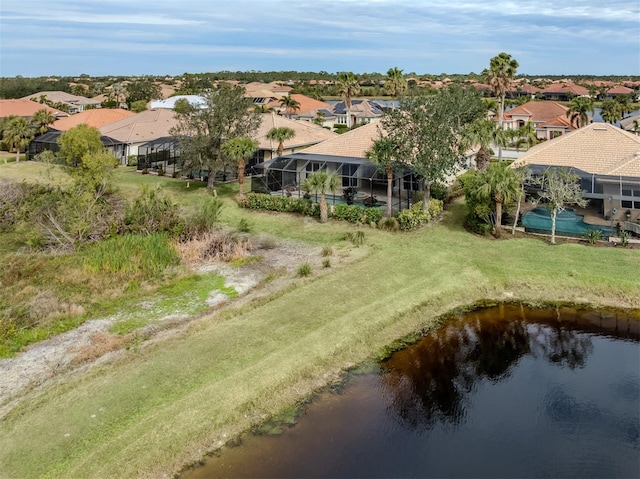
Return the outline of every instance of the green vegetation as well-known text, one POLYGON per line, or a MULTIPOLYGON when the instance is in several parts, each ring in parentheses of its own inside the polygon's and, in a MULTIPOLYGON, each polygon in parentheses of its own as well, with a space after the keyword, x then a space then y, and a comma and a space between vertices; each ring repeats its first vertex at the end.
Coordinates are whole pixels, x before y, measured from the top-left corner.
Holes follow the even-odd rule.
MULTIPOLYGON (((0 462, 7 477, 156 477, 171 474, 234 437, 308 397, 311 392, 338 377, 340 372, 377 355, 401 339, 434 326, 446 312, 484 300, 518 300, 534 304, 562 302, 640 308, 639 256, 637 250, 618 248, 592 248, 576 243, 552 245, 530 238, 495 241, 470 234, 461 226, 467 210, 463 203, 453 203, 441 221, 431 227, 396 235, 375 228, 366 229, 366 242, 356 250, 360 258, 346 267, 335 267, 265 296, 200 317, 185 333, 160 343, 135 345, 116 364, 96 367, 85 374, 18 403, 0 422, 0 462)), ((201 299, 211 288, 201 288, 203 278, 167 272, 169 286, 146 291, 139 279, 137 290, 130 280, 127 301, 114 299, 123 291, 114 289, 122 277, 86 274, 72 255, 20 255, 3 244, 0 253, 12 276, 2 276, 3 294, 18 281, 25 281, 12 295, 29 286, 28 278, 38 276, 38 285, 56 285, 74 280, 66 299, 101 291, 102 303, 88 306, 87 314, 135 310, 143 299, 172 312, 177 302, 187 314, 193 301, 191 291, 201 299)), ((241 217, 249 217, 256 232, 333 247, 335 258, 344 252, 345 223, 333 221, 323 224, 301 216, 239 209, 232 200, 238 188, 218 189, 225 206, 220 221, 235 226, 241 217)), ((118 168, 115 177, 121 190, 137 194, 139 182, 169 185, 174 179, 129 174, 118 168)), ((203 188, 192 190, 182 185, 165 188, 183 207, 192 208, 207 195, 203 188)), ((125 317, 117 332, 126 334, 143 321, 125 317)), ((364 239, 364 230, 351 230, 353 237, 364 239)), ((16 240, 2 232, 0 244, 16 240)), ((0 177, 15 165, 0 165, 0 177)), ((162 313, 154 312, 142 319, 148 321, 162 313)))

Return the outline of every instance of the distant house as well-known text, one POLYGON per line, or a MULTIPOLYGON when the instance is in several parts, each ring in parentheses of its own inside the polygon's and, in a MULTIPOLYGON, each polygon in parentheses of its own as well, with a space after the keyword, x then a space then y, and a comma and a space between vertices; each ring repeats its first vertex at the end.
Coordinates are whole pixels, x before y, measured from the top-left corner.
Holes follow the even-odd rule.
POLYGON ((0 100, 0 119, 12 116, 22 117, 30 120, 37 111, 44 109, 48 111, 56 118, 68 117, 68 113, 62 111, 27 99, 7 99, 3 100, 0 100))
POLYGON ((53 104, 63 104, 70 114, 74 114, 92 108, 101 108, 101 103, 98 101, 93 99, 71 94, 61 91, 43 91, 23 97, 23 99, 29 99, 42 104, 49 102, 53 104))
POLYGON ((122 109, 91 109, 63 118, 56 120, 50 127, 59 131, 66 131, 78 125, 83 124, 98 128, 109 124, 136 115, 133 112, 122 109))
MULTIPOLYGON (((36 155, 45 151, 59 152, 59 147, 58 140, 64 131, 51 130, 34 138, 29 144, 27 152, 29 159, 34 159, 36 155)), ((122 142, 102 134, 100 138, 103 145, 114 157, 118 159, 122 158, 126 150, 126 145, 122 142)))
POLYGON ((567 116, 568 108, 558 103, 549 101, 531 101, 505 112, 503 124, 504 128, 510 130, 515 130, 525 125, 529 122, 533 123, 537 138, 545 140, 551 139, 576 129, 578 126, 571 122, 567 116))
POLYGON ((322 126, 333 127, 336 118, 333 112, 333 107, 327 103, 309 97, 301 94, 290 94, 289 96, 299 103, 299 109, 293 110, 282 109, 279 101, 273 101, 266 106, 276 109, 283 116, 287 118, 312 122, 318 121, 322 126))
POLYGON ((620 85, 616 85, 606 91, 606 92, 601 99, 614 99, 619 96, 625 95, 631 97, 633 96, 634 90, 625 86, 620 85))
POLYGON ((571 82, 555 82, 543 88, 540 92, 544 99, 548 100, 567 101, 576 96, 589 96, 589 90, 586 88, 571 82))
POLYGON ((203 97, 199 95, 177 95, 161 100, 151 101, 149 104, 149 109, 157 109, 159 108, 170 109, 174 110, 176 101, 183 99, 189 102, 193 107, 202 108, 207 108, 207 100, 203 97))
POLYGON ((540 175, 548 167, 561 168, 568 168, 580 176, 582 187, 585 191, 585 198, 589 199, 591 204, 599 207, 601 214, 613 221, 630 221, 640 222, 640 137, 632 134, 612 125, 604 123, 593 123, 575 131, 532 147, 520 158, 513 163, 514 167, 527 165, 540 175))
POLYGON ((333 105, 333 113, 336 118, 335 124, 343 124, 350 127, 357 124, 363 124, 374 123, 380 120, 384 112, 382 106, 374 101, 366 99, 351 99, 351 106, 347 112, 346 101, 342 101, 333 105))
POLYGON ((620 127, 626 131, 634 133, 636 136, 640 135, 640 114, 632 116, 620 120, 620 127))

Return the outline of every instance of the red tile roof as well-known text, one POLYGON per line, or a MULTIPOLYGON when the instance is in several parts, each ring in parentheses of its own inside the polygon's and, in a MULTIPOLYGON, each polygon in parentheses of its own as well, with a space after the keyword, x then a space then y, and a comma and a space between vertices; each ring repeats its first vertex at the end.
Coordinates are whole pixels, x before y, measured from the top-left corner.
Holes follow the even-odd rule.
POLYGON ((589 93, 588 89, 576 84, 568 82, 566 83, 557 82, 553 83, 542 90, 543 93, 570 93, 577 96, 588 95, 589 93))
POLYGON ((0 100, 0 118, 7 117, 13 115, 27 118, 31 118, 38 110, 44 109, 48 111, 53 115, 57 117, 64 116, 68 116, 68 114, 59 110, 57 110, 46 105, 27 99, 7 99, 5 100, 0 100))
POLYGON ((66 131, 80 124, 85 124, 94 127, 99 128, 103 126, 135 115, 133 112, 122 109, 92 109, 78 113, 66 118, 60 119, 53 123, 52 128, 61 131, 66 131))
POLYGON ((542 122, 547 122, 553 119, 561 116, 566 118, 566 114, 568 108, 558 103, 550 101, 531 101, 505 112, 504 116, 505 120, 512 120, 513 116, 524 115, 528 117, 527 120, 535 123, 542 122))

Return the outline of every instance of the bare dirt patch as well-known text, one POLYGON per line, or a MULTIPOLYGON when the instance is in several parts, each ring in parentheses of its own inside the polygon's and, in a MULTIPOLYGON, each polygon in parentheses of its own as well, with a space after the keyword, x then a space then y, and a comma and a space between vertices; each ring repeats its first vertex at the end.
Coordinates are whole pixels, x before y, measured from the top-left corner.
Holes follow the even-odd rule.
MULTIPOLYGON (((86 321, 75 329, 30 346, 13 358, 0 360, 0 417, 4 417, 27 393, 40 394, 54 384, 63 382, 72 375, 79 374, 98 364, 104 364, 119 358, 133 343, 154 338, 158 340, 166 339, 179 332, 194 318, 179 313, 176 305, 176 313, 160 318, 163 327, 145 327, 138 331, 125 335, 111 334, 109 329, 119 317, 115 316, 86 321)), ((238 294, 235 303, 245 301, 257 296, 267 295, 286 286, 296 279, 296 271, 299 265, 305 262, 310 264, 314 271, 322 269, 321 247, 313 247, 303 243, 267 237, 251 238, 255 246, 246 262, 239 261, 237 266, 219 261, 201 262, 192 266, 198 272, 216 271, 225 278, 225 285, 234 288, 238 294)), ((227 296, 216 290, 211 292, 207 304, 212 308, 220 308, 231 301, 227 296)), ((332 256, 332 264, 349 261, 349 253, 332 256)))

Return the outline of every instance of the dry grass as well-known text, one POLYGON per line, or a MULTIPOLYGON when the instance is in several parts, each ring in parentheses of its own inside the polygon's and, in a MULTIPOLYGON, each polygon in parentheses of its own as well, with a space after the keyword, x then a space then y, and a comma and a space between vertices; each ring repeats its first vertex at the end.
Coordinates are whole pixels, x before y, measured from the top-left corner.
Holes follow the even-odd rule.
POLYGON ((96 332, 89 337, 90 344, 79 347, 71 363, 72 365, 76 365, 91 361, 103 356, 108 353, 122 348, 133 340, 133 336, 130 334, 125 336, 119 335, 115 335, 104 332, 96 332))
POLYGON ((185 241, 179 241, 175 242, 175 247, 182 262, 190 266, 194 266, 203 261, 209 260, 230 262, 240 259, 246 256, 249 252, 253 250, 253 246, 249 238, 222 231, 213 231, 201 235, 195 238, 185 241))

